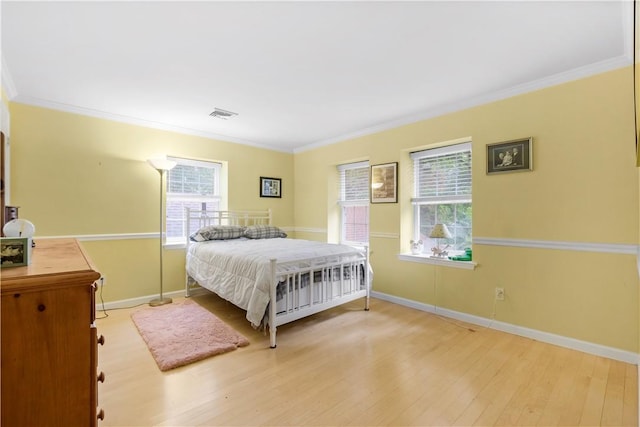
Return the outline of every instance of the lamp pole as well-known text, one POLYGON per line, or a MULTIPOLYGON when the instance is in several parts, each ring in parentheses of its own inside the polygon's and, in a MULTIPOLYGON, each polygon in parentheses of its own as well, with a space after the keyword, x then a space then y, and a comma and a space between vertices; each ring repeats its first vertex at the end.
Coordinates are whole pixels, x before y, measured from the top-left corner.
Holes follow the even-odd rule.
POLYGON ((159 238, 159 246, 160 276, 160 291, 159 298, 154 299, 149 302, 150 306, 154 307, 172 303, 172 299, 163 296, 163 243, 164 229, 163 225, 164 223, 163 219, 164 214, 163 203, 163 180, 165 173, 176 165, 176 162, 171 161, 164 159, 148 159, 149 164, 159 172, 160 176, 160 201, 159 224, 160 233, 159 238))

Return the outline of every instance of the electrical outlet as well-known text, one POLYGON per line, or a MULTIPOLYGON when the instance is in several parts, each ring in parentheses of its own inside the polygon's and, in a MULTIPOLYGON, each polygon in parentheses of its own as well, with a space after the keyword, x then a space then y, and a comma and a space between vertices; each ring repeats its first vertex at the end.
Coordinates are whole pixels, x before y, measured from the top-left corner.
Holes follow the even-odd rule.
POLYGON ((495 290, 495 299, 501 301, 503 301, 505 298, 505 293, 504 288, 496 287, 495 290))

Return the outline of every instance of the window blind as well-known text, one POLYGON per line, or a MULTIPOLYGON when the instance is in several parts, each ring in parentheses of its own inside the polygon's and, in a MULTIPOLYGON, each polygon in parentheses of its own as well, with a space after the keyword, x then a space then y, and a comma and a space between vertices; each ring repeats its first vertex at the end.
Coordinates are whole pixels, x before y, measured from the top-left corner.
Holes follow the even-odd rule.
POLYGON ((471 142, 411 153, 414 164, 415 193, 412 202, 417 204, 471 201, 471 185, 472 181, 471 170, 471 142))
POLYGON ((218 163, 176 158, 169 158, 177 162, 176 166, 167 173, 167 192, 175 196, 181 196, 185 197, 194 196, 197 198, 204 196, 214 197, 219 195, 219 171, 222 166, 218 163))
POLYGON ((220 174, 222 166, 220 163, 178 158, 169 158, 177 162, 176 166, 167 173, 166 190, 166 229, 168 241, 178 241, 184 239, 189 234, 197 230, 186 230, 186 223, 184 219, 185 208, 215 210, 219 209, 221 196, 220 191, 220 174))
POLYGON ((338 170, 340 174, 340 195, 339 202, 342 206, 368 204, 369 200, 369 162, 357 162, 338 166, 338 170))

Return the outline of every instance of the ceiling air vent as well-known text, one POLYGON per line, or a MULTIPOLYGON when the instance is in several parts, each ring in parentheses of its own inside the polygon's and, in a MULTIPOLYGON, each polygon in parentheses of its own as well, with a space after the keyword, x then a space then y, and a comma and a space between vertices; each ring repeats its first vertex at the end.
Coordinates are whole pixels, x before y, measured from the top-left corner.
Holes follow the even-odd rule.
POLYGON ((233 112, 217 108, 216 107, 214 111, 210 113, 210 116, 224 120, 228 120, 227 119, 232 117, 238 115, 238 113, 233 112))

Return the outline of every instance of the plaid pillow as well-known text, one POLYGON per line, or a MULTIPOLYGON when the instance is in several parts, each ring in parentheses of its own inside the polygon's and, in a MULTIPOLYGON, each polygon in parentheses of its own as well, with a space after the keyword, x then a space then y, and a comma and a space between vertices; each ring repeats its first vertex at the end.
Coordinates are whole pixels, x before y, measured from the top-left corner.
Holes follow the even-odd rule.
POLYGON ((277 227, 268 225, 255 225, 246 227, 245 234, 244 232, 245 237, 252 239, 282 238, 287 237, 286 233, 277 227))
POLYGON ((225 240, 243 237, 245 230, 245 226, 227 225, 211 225, 201 228, 190 236, 190 240, 193 241, 198 242, 210 240, 225 240))

